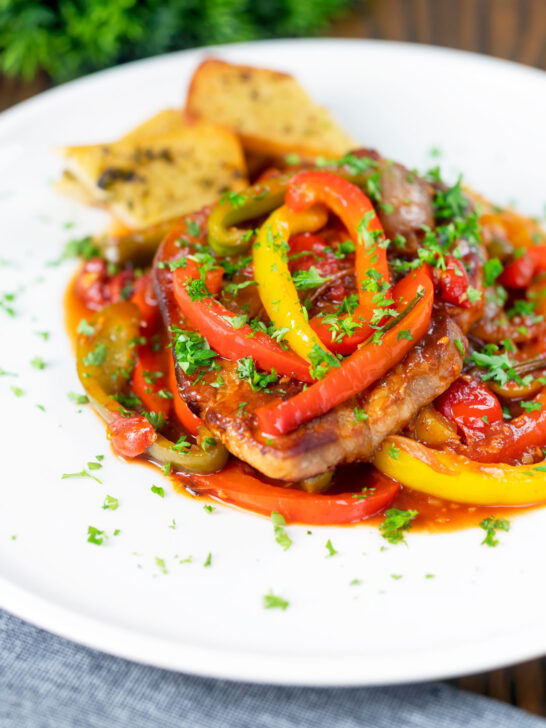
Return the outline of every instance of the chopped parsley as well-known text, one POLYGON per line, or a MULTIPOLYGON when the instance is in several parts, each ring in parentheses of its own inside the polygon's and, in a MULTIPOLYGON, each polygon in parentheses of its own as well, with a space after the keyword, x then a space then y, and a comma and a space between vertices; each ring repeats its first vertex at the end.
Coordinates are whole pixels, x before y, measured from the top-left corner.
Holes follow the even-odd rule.
POLYGON ((413 519, 418 515, 418 511, 414 510, 409 510, 405 511, 395 508, 385 511, 385 519, 380 527, 381 535, 392 544, 397 544, 401 542, 405 543, 404 532, 410 530, 413 519))
POLYGON ((163 413, 154 411, 143 411, 142 414, 148 421, 153 428, 158 431, 163 427, 165 420, 165 416, 163 413))
POLYGON ((281 513, 275 511, 271 513, 271 521, 274 528, 275 540, 285 551, 292 545, 292 541, 285 531, 284 527, 287 523, 281 513))
POLYGON ((200 279, 192 279, 194 278, 186 280, 186 290, 191 301, 201 301, 212 296, 206 285, 204 280, 200 279))
POLYGON ((86 355, 83 359, 83 363, 87 366, 101 366, 104 362, 106 357, 107 351, 107 346, 103 343, 98 343, 93 350, 86 355))
POLYGON ((36 369, 41 370, 45 369, 47 365, 43 358, 37 356, 32 359, 30 363, 32 367, 36 369))
POLYGON ((501 354, 495 353, 499 350, 497 345, 491 344, 485 346, 481 352, 474 351, 469 359, 484 371, 480 375, 483 381, 487 381, 491 380, 502 386, 511 380, 522 385, 526 380, 518 375, 514 368, 514 364, 509 357, 507 351, 501 354))
POLYGON ((78 478, 86 478, 84 477, 90 478, 96 481, 97 483, 102 484, 102 481, 95 476, 90 474, 87 470, 83 469, 82 471, 73 473, 66 473, 62 474, 61 479, 78 478))
POLYGON ((79 405, 81 405, 89 403, 89 397, 85 394, 81 394, 73 392, 69 392, 67 396, 70 400, 79 405))
POLYGON ((165 496, 165 492, 163 487, 152 485, 151 488, 151 492, 157 495, 162 498, 166 497, 165 496))
POLYGON ((187 233, 193 237, 198 237, 201 233, 201 229, 198 223, 194 220, 187 218, 185 221, 187 233))
POLYGON ((413 341, 413 337, 411 333, 408 329, 400 330, 397 336, 397 341, 405 340, 412 341, 413 341))
POLYGON ((210 368, 212 361, 218 354, 211 349, 209 343, 202 335, 195 331, 183 330, 177 327, 171 327, 171 332, 175 335, 174 344, 173 344, 176 357, 179 365, 185 373, 190 375, 201 368, 210 368))
POLYGON ((510 530, 510 522, 505 519, 499 519, 492 516, 481 521, 480 528, 486 531, 486 535, 481 545, 486 545, 490 547, 494 547, 498 545, 499 541, 495 538, 497 529, 507 532, 510 530))
POLYGON ((491 258, 484 263, 484 278, 485 286, 488 287, 493 285, 498 277, 503 271, 503 266, 501 262, 498 258, 491 258))
POLYGON ((274 594, 271 589, 268 594, 264 595, 263 600, 263 607, 266 609, 270 609, 277 608, 282 610, 286 610, 289 606, 289 602, 283 598, 274 594))
POLYGON ((318 344, 315 344, 312 349, 309 355, 309 359, 311 366, 309 370, 312 378, 315 379, 322 379, 328 372, 331 367, 339 367, 340 363, 334 355, 328 351, 323 350, 318 344))
POLYGON ((400 456, 400 449, 398 448, 393 444, 391 444, 387 452, 388 456, 392 458, 393 459, 398 460, 400 456))
POLYGON ((213 506, 208 504, 205 504, 203 507, 206 513, 211 514, 216 510, 216 507, 213 506))
POLYGON ((277 383, 278 377, 276 373, 273 369, 270 373, 260 372, 256 369, 256 365, 252 357, 248 356, 237 361, 237 374, 240 379, 245 380, 251 385, 252 391, 258 391, 266 388, 271 384, 277 383))
POLYGON ((18 387, 14 386, 10 386, 10 389, 12 392, 16 397, 22 397, 24 394, 24 390, 18 387))
POLYGON ((85 319, 81 319, 78 325, 77 329, 77 333, 87 336, 92 336, 95 332, 95 328, 85 319))
POLYGON ((328 552, 327 557, 331 557, 336 555, 338 552, 334 547, 330 539, 329 538, 325 545, 326 548, 328 552))
POLYGON ((369 416, 364 410, 357 407, 354 407, 353 412, 353 414, 357 422, 361 422, 365 421, 370 418, 369 417, 369 416))
POLYGON ((234 209, 236 209, 244 206, 247 201, 248 197, 246 195, 237 193, 233 191, 228 191, 221 196, 220 200, 220 204, 225 204, 223 203, 229 202, 234 209))
POLYGON ((315 266, 311 266, 308 270, 298 270, 294 271, 292 278, 296 288, 299 290, 304 290, 316 288, 327 282, 330 278, 330 276, 322 277, 315 266))
POLYGON ((189 440, 188 440, 186 436, 181 436, 171 447, 172 450, 176 452, 185 452, 191 448, 191 444, 189 440))
POLYGON ((541 402, 535 401, 521 401, 520 404, 523 409, 527 412, 535 411, 537 410, 541 410, 543 406, 541 402))
POLYGON ((119 506, 119 500, 111 495, 106 495, 102 508, 106 510, 117 510, 119 506))
POLYGON ((100 530, 95 527, 90 525, 88 528, 88 533, 87 542, 97 545, 102 545, 104 541, 108 538, 106 533, 104 531, 100 530))
POLYGON ((208 567, 211 566, 212 562, 212 554, 213 553, 209 552, 204 563, 203 564, 204 567, 208 567))
POLYGON ((464 357, 465 353, 465 347, 463 339, 459 338, 453 340, 456 347, 460 354, 464 357))

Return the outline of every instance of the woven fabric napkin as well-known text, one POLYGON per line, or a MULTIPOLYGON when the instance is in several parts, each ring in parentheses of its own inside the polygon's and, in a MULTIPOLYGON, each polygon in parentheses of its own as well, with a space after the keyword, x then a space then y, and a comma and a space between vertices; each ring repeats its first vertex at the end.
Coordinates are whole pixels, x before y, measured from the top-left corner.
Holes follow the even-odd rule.
POLYGON ((546 721, 509 706, 441 684, 432 683, 379 688, 310 688, 257 685, 202 678, 141 665, 80 646, 30 625, 0 610, 0 728, 197 728, 545 728, 546 721))

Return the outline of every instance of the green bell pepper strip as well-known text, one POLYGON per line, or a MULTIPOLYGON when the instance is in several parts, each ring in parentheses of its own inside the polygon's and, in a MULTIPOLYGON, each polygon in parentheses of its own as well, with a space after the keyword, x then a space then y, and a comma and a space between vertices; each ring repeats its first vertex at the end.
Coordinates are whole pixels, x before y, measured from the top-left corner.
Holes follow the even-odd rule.
MULTIPOLYGON (((208 221, 208 242, 216 253, 223 256, 238 255, 248 251, 254 230, 238 228, 240 224, 270 213, 282 205, 290 182, 299 170, 290 173, 282 174, 257 183, 241 193, 224 196, 211 212, 208 221)), ((366 182, 373 170, 356 172, 346 165, 333 163, 324 168, 360 187, 365 187, 366 182)))
MULTIPOLYGON (((93 406, 105 421, 110 425, 124 417, 142 417, 127 410, 114 398, 126 389, 135 361, 133 342, 139 337, 140 314, 137 306, 128 301, 108 305, 94 315, 90 322, 89 334, 80 333, 77 340, 76 352, 78 376, 93 406)), ((200 445, 212 439, 211 434, 205 427, 200 427, 198 435, 198 445, 192 445, 187 452, 178 452, 172 449, 174 444, 158 432, 148 439, 144 452, 159 463, 165 464, 169 463, 176 468, 195 473, 210 473, 221 469, 227 461, 228 453, 225 447, 215 440, 206 450, 200 445)))

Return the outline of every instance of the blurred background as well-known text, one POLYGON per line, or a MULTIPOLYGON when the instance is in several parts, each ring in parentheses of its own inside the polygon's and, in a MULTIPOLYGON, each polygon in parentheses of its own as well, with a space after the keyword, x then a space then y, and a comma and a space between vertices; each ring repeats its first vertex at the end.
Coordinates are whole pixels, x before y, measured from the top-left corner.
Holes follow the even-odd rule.
MULTIPOLYGON (((0 0, 0 110, 54 85, 102 68, 161 53, 203 45, 279 37, 325 36, 381 39, 432 44, 482 53, 546 69, 546 0, 66 0, 43 2, 32 0, 0 0)), ((538 660, 485 674, 463 678, 457 681, 460 686, 510 702, 535 713, 546 715, 546 660, 538 660)))
POLYGON ((479 52, 546 69, 546 0, 61 0, 57 2, 34 0, 0 0, 0 110, 58 83, 119 63, 175 50, 203 45, 277 37, 323 36, 371 38, 424 43, 479 52))

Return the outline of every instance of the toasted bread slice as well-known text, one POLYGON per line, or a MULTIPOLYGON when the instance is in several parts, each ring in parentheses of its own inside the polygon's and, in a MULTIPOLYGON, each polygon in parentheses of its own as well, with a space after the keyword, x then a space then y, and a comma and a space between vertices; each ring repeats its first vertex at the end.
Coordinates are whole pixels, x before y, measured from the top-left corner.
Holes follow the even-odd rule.
POLYGON ((139 142, 144 139, 152 137, 165 135, 179 130, 187 125, 184 113, 182 109, 165 109, 147 120, 123 136, 119 141, 139 142))
POLYGON ((235 65, 215 59, 210 59, 203 62, 194 73, 188 93, 186 111, 188 118, 213 121, 226 127, 241 136, 245 150, 262 154, 280 156, 290 152, 298 153, 306 157, 314 157, 318 155, 340 156, 356 146, 356 142, 341 129, 326 110, 314 103, 295 79, 287 74, 266 69, 235 65))
POLYGON ((124 140, 110 144, 66 148, 62 150, 68 169, 96 199, 106 206, 115 216, 132 229, 139 229, 164 220, 178 217, 213 202, 224 192, 230 190, 239 191, 247 185, 245 162, 241 145, 236 136, 226 129, 207 123, 199 123, 162 136, 141 137, 139 143, 124 140))
MULTIPOLYGON (((145 121, 122 137, 118 141, 138 142, 142 140, 176 131, 187 125, 182 109, 165 109, 145 121)), ((97 197, 94 190, 85 186, 74 172, 64 170, 60 179, 55 182, 54 187, 58 192, 84 204, 93 205, 101 204, 102 195, 97 197)), ((89 150, 104 145, 88 145, 89 150)), ((81 151, 84 147, 78 147, 81 151)))

